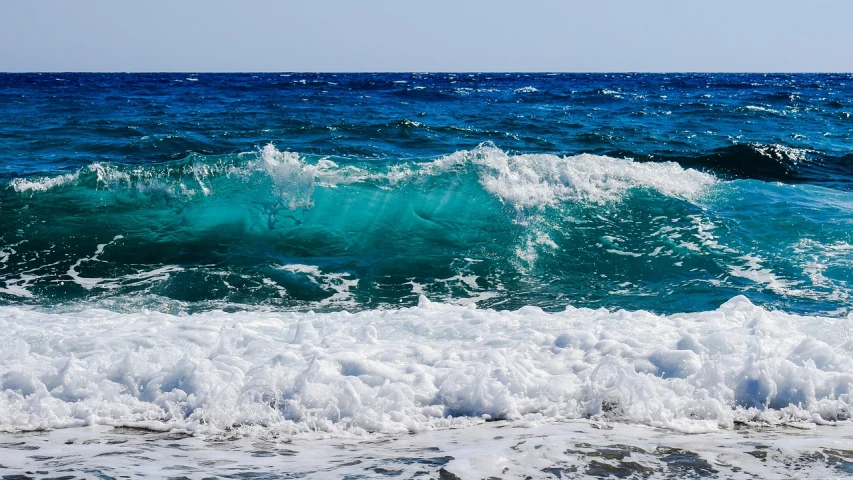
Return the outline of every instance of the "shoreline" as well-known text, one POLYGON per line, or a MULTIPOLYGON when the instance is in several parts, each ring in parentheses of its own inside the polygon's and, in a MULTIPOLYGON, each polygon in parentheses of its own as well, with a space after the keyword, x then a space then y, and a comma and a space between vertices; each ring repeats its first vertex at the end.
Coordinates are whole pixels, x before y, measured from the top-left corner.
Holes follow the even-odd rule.
POLYGON ((182 476, 187 479, 221 475, 231 478, 382 478, 390 476, 404 478, 573 478, 587 476, 610 476, 625 477, 710 476, 726 478, 779 477, 803 478, 844 476, 853 473, 853 425, 849 422, 803 429, 788 427, 750 427, 699 434, 686 434, 639 425, 579 420, 532 425, 521 422, 504 421, 405 435, 372 434, 348 438, 308 439, 296 436, 276 443, 248 437, 220 440, 182 434, 97 426, 15 434, 0 434, 0 475, 83 475, 182 476))

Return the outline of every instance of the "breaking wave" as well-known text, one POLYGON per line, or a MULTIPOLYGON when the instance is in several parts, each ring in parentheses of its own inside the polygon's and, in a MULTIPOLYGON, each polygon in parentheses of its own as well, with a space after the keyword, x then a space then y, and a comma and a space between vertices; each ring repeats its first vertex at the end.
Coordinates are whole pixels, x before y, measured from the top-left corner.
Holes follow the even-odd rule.
POLYGON ((211 434, 289 435, 314 432, 341 434, 414 432, 505 419, 535 422, 577 418, 638 423, 686 432, 706 432, 739 424, 825 424, 848 419, 853 405, 853 346, 844 333, 853 327, 853 318, 806 317, 765 310, 738 296, 712 311, 661 316, 642 311, 576 309, 547 313, 533 306, 504 312, 430 302, 422 297, 417 307, 347 313, 207 312, 182 317, 150 311, 126 314, 97 309, 65 314, 43 313, 20 307, 0 308, 0 326, 12 339, 0 345, 0 430, 11 432, 99 424, 211 434))
MULTIPOLYGON (((0 301, 33 303, 87 300, 97 305, 133 309, 146 305, 171 311, 266 306, 290 309, 365 309, 415 304, 420 294, 449 303, 472 303, 506 310, 532 304, 549 309, 564 308, 569 291, 577 305, 631 308, 667 312, 710 309, 734 295, 745 294, 760 303, 803 313, 844 314, 851 287, 847 280, 850 252, 830 250, 853 241, 844 231, 822 229, 823 218, 847 218, 849 194, 836 190, 813 192, 789 186, 741 180, 721 181, 717 175, 671 162, 650 162, 596 155, 514 154, 486 145, 440 157, 406 160, 373 160, 308 156, 280 150, 269 144, 258 152, 218 156, 194 155, 182 161, 142 166, 97 163, 57 176, 16 178, 1 192, 3 224, 10 226, 0 238, 0 301), (813 208, 813 216, 787 217, 785 198, 813 208), (742 198, 756 199, 755 208, 780 212, 769 219, 752 216, 742 198), (714 288, 699 302, 689 293, 704 285, 714 288), (803 241, 817 248, 802 249, 803 241)), ((780 164, 766 152, 754 154, 774 165, 780 164)))

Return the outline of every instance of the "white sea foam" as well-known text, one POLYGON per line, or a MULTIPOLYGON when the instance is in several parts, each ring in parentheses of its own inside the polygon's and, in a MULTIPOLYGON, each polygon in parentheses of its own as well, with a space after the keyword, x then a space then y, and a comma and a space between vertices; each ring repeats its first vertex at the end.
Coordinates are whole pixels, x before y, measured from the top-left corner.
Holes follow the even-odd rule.
POLYGON ((525 86, 527 87, 518 88, 514 90, 514 93, 534 93, 540 91, 534 87, 530 86, 525 86))
POLYGON ((758 152, 764 156, 775 159, 780 160, 784 159, 786 157, 795 162, 802 162, 808 160, 810 154, 818 153, 813 150, 807 149, 802 149, 776 144, 770 145, 752 144, 752 147, 758 152))
POLYGON ((18 297, 32 298, 33 294, 28 289, 32 282, 40 278, 37 276, 24 273, 17 276, 17 278, 3 278, 2 280, 5 285, 4 287, 0 287, 0 293, 2 293, 18 297))
POLYGON ((321 186, 332 187, 342 184, 372 182, 394 186, 418 178, 443 175, 453 170, 472 165, 478 170, 480 182, 490 193, 519 209, 551 205, 567 201, 582 201, 600 203, 619 200, 631 188, 649 188, 667 196, 690 200, 695 199, 717 181, 713 175, 682 167, 676 163, 639 163, 632 160, 586 154, 563 157, 547 154, 525 155, 511 155, 489 144, 484 144, 473 150, 461 151, 427 162, 408 162, 393 165, 382 171, 371 171, 351 165, 341 166, 328 159, 322 159, 315 165, 306 164, 297 154, 278 151, 271 144, 265 147, 262 154, 265 162, 270 162, 278 168, 284 157, 287 171, 282 174, 271 170, 270 175, 286 178, 282 191, 296 191, 300 206, 311 206, 309 199, 316 183, 321 186))
POLYGON ((761 285, 773 291, 784 295, 789 293, 794 284, 791 282, 781 278, 775 274, 769 269, 762 266, 764 259, 754 255, 748 254, 739 258, 744 261, 746 265, 733 265, 729 267, 729 273, 734 276, 744 278, 761 285))
POLYGON ((0 434, 0 475, 12 477, 37 470, 43 476, 105 476, 119 472, 131 478, 162 478, 174 476, 176 471, 186 478, 218 477, 227 472, 229 478, 463 478, 521 478, 538 479, 606 477, 665 479, 702 477, 736 479, 775 478, 836 478, 849 472, 852 426, 803 429, 801 424, 771 429, 742 429, 738 431, 720 431, 697 435, 674 435, 668 430, 596 420, 578 420, 548 423, 516 422, 493 422, 460 429, 444 429, 417 435, 380 435, 322 438, 289 437, 283 441, 240 437, 213 439, 175 434, 97 426, 81 429, 64 429, 34 434, 0 434))
POLYGON ((480 181, 489 192, 517 208, 551 205, 561 202, 574 200, 601 203, 620 199, 631 188, 650 188, 664 195, 684 199, 696 198, 702 191, 717 182, 714 176, 691 169, 686 169, 674 162, 656 163, 639 163, 631 160, 586 154, 566 157, 545 154, 527 155, 509 155, 497 148, 485 146, 471 152, 463 152, 444 160, 458 160, 459 155, 480 167, 480 181))
POLYGON ((5 333, 0 352, 0 431, 14 431, 100 424, 136 426, 204 433, 238 432, 269 435, 321 432, 334 435, 411 432, 481 423, 487 418, 532 422, 563 421, 581 417, 649 425, 685 432, 704 432, 730 428, 737 422, 817 424, 848 420, 853 402, 853 339, 853 318, 806 317, 767 311, 738 296, 713 311, 662 316, 649 313, 568 308, 564 313, 546 313, 535 307, 503 312, 422 301, 418 307, 346 313, 211 312, 177 316, 149 311, 122 314, 104 310, 88 310, 77 313, 46 313, 23 307, 0 306, 0 328, 5 333))
POLYGON ((324 273, 317 266, 298 264, 290 264, 279 267, 282 269, 295 274, 304 275, 310 282, 315 284, 327 292, 334 292, 333 295, 320 301, 317 306, 321 307, 333 304, 340 308, 354 307, 356 304, 353 299, 353 295, 350 289, 358 286, 359 279, 351 277, 350 273, 324 273))
POLYGON ((66 185, 75 183, 79 178, 80 172, 79 171, 72 173, 47 177, 25 178, 16 178, 11 181, 11 185, 16 192, 41 192, 66 185))
POLYGON ((172 265, 167 265, 156 267, 150 270, 141 270, 133 273, 110 278, 91 277, 82 275, 78 269, 85 264, 104 262, 100 258, 106 248, 125 238, 121 235, 117 235, 110 242, 97 245, 95 252, 92 256, 80 258, 69 268, 66 274, 74 282, 87 290, 98 289, 112 290, 124 287, 131 287, 145 285, 168 280, 172 273, 183 271, 183 267, 172 265))
POLYGON ((778 110, 763 106, 750 105, 739 108, 744 110, 764 112, 782 116, 786 115, 786 112, 778 110))
POLYGON ((312 195, 315 185, 316 168, 310 165, 306 165, 297 153, 279 151, 270 143, 262 151, 262 158, 265 170, 273 180, 278 189, 278 193, 284 205, 293 210, 300 208, 310 208, 313 204, 312 195))
MULTIPOLYGON (((850 296, 848 287, 849 279, 842 273, 835 273, 831 278, 826 275, 833 270, 837 272, 849 271, 853 266, 853 245, 846 242, 839 242, 824 244, 811 239, 802 239, 790 248, 793 254, 803 266, 803 272, 816 287, 827 289, 829 293, 823 293, 824 297, 835 301, 848 302, 850 296)), ((811 297, 819 297, 816 291, 811 297)))

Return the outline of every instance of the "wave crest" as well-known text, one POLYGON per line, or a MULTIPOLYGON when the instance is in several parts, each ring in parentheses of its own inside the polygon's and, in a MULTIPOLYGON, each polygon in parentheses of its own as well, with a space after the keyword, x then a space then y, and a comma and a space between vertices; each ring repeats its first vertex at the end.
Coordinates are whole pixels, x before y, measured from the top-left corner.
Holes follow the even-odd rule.
POLYGON ((311 159, 297 153, 278 150, 270 143, 248 161, 240 161, 244 154, 233 157, 193 157, 181 162, 157 166, 137 167, 95 163, 70 174, 37 178, 19 178, 12 180, 11 185, 16 192, 45 192, 52 189, 75 185, 94 173, 94 187, 115 191, 133 190, 137 193, 182 198, 214 194, 210 181, 223 176, 245 184, 249 177, 262 173, 273 183, 272 187, 281 207, 290 209, 309 208, 313 205, 312 196, 316 186, 327 187, 356 183, 371 183, 394 187, 423 176, 440 176, 460 168, 473 167, 486 191, 518 209, 550 205, 570 201, 601 203, 618 200, 631 188, 648 188, 670 197, 691 200, 717 181, 713 175, 680 166, 675 162, 641 163, 632 160, 586 154, 562 157, 548 154, 509 154, 488 143, 471 150, 458 152, 433 160, 403 161, 386 165, 371 165, 362 161, 341 165, 327 158, 311 159))
POLYGON ((481 168, 480 181, 489 192, 518 208, 551 205, 567 201, 581 201, 599 203, 618 200, 631 188, 649 188, 666 196, 683 199, 695 199, 703 190, 716 182, 715 176, 695 170, 683 168, 675 162, 655 163, 639 163, 629 159, 620 159, 604 156, 586 154, 564 157, 542 154, 510 155, 494 147, 484 146, 472 152, 461 153, 481 168))

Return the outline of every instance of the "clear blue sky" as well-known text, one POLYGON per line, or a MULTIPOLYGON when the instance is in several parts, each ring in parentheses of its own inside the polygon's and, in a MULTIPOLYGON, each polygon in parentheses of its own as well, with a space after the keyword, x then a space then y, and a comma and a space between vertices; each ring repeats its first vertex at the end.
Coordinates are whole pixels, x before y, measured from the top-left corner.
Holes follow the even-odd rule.
POLYGON ((252 0, 236 1, 208 0, 74 0, 0 0, 0 71, 840 71, 853 72, 853 0, 703 0, 590 0, 583 2, 563 0, 520 1, 496 0, 252 0))

